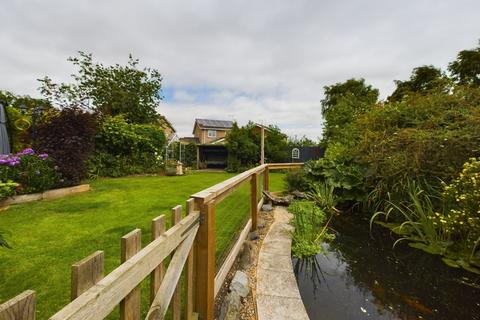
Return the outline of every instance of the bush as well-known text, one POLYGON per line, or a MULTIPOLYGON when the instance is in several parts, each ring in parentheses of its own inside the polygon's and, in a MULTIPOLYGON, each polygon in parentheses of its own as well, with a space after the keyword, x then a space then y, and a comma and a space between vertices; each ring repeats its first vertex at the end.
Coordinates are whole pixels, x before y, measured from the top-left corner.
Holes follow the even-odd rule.
POLYGON ((78 184, 87 176, 87 171, 86 162, 94 147, 94 137, 96 130, 96 116, 77 108, 65 108, 60 111, 52 111, 45 114, 37 129, 37 149, 47 153, 51 156, 55 165, 58 169, 59 179, 60 186, 69 186, 78 184))
POLYGON ((5 199, 11 196, 15 195, 18 184, 10 180, 5 181, 7 182, 0 182, 0 201, 5 199))
POLYGON ((437 223, 445 225, 453 234, 456 240, 464 244, 466 250, 471 252, 472 258, 476 251, 480 250, 479 244, 480 239, 480 162, 478 159, 472 158, 464 164, 463 168, 458 177, 449 184, 444 184, 444 190, 442 194, 443 200, 445 204, 446 212, 443 217, 438 216, 437 223))
POLYGON ((0 174, 2 182, 13 181, 18 184, 16 188, 17 193, 24 194, 40 192, 53 188, 57 182, 57 175, 54 169, 54 166, 51 160, 47 154, 39 154, 37 155, 33 149, 28 148, 14 155, 2 155, 0 158, 0 174))
POLYGON ((31 126, 31 116, 26 114, 22 114, 20 110, 11 106, 6 108, 7 118, 7 127, 10 139, 12 152, 18 152, 24 149, 28 146, 28 130, 31 126))
POLYGON ((154 125, 148 125, 130 124, 121 116, 105 118, 95 139, 96 145, 96 150, 88 162, 89 173, 92 177, 101 176, 119 177, 131 174, 152 173, 162 171, 163 159, 161 155, 165 144, 165 137, 163 131, 158 127, 154 125))
POLYGON ((310 182, 307 178, 304 171, 302 170, 294 170, 288 172, 285 177, 285 182, 287 190, 291 192, 296 190, 301 191, 307 191, 310 187, 310 182))

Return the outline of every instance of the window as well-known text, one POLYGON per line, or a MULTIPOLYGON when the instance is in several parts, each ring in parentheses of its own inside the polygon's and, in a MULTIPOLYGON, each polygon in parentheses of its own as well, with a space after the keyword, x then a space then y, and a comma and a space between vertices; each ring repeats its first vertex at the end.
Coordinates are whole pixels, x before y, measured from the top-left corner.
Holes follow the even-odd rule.
POLYGON ((292 159, 299 159, 300 157, 300 150, 297 148, 293 148, 292 151, 292 156, 291 154, 292 159))
POLYGON ((209 138, 215 138, 216 136, 216 131, 214 130, 208 130, 207 134, 209 138))

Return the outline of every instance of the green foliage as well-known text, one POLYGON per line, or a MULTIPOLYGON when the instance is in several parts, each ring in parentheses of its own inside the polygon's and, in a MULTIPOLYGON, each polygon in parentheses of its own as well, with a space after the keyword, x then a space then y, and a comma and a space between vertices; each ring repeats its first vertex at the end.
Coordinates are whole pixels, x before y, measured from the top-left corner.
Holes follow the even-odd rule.
POLYGON ((117 177, 131 174, 152 173, 161 171, 163 163, 162 153, 166 140, 163 130, 155 125, 147 124, 134 124, 128 123, 122 115, 113 117, 106 117, 101 124, 95 140, 95 152, 90 158, 88 162, 89 172, 92 177, 103 176, 117 177))
POLYGON ((9 136, 11 144, 11 151, 15 153, 20 151, 24 149, 30 145, 29 140, 28 131, 31 127, 31 115, 22 113, 19 109, 11 106, 6 107, 7 121, 7 129, 9 136))
POLYGON ((0 170, 0 178, 4 185, 2 187, 2 195, 13 195, 9 193, 14 191, 20 194, 26 194, 46 191, 52 188, 57 184, 58 178, 52 162, 48 155, 44 154, 36 155, 32 149, 26 149, 20 153, 1 159, 0 170))
MULTIPOLYGON (((234 123, 232 128, 228 133, 226 137, 226 146, 229 155, 227 171, 232 172, 242 171, 243 169, 255 166, 260 160, 260 140, 261 138, 259 130, 253 122, 250 122, 243 127, 239 127, 237 123, 234 123)), ((271 125, 265 133, 265 154, 266 162, 282 162, 286 159, 288 155, 285 149, 287 145, 287 137, 278 127, 271 125)))
MULTIPOLYGON (((467 206, 458 205, 456 209, 446 209, 451 201, 448 197, 453 196, 456 202, 461 202, 468 197, 458 191, 458 183, 462 184, 463 176, 450 185, 445 187, 443 194, 433 195, 427 192, 414 182, 410 182, 408 189, 409 199, 401 202, 395 201, 386 201, 385 211, 376 212, 370 220, 371 224, 375 222, 390 229, 401 237, 395 242, 394 246, 401 241, 409 240, 409 246, 422 250, 428 253, 442 255, 445 263, 451 266, 462 267, 471 272, 480 273, 479 231, 478 224, 478 211, 473 213, 467 210, 461 211, 467 206)), ((472 167, 466 165, 467 171, 472 167)))
POLYGON ((309 138, 305 136, 299 137, 295 136, 293 137, 288 137, 287 141, 287 145, 291 147, 301 147, 318 146, 320 142, 316 142, 309 138))
POLYGON ((338 201, 337 197, 335 194, 335 187, 327 182, 321 183, 316 183, 312 185, 312 190, 307 193, 307 197, 326 213, 333 214, 337 212, 336 206, 338 201))
POLYGON ((289 207, 289 211, 293 214, 292 224, 294 228, 294 232, 292 238, 292 254, 299 258, 304 258, 318 254, 321 250, 321 242, 333 240, 334 236, 328 229, 328 221, 325 212, 312 201, 301 200, 303 201, 293 201, 289 207))
POLYGON ((325 93, 325 97, 322 101, 322 113, 325 120, 323 134, 323 140, 325 144, 330 140, 337 140, 344 135, 345 127, 355 120, 360 115, 366 112, 371 106, 377 102, 379 91, 366 84, 364 79, 349 79, 346 82, 324 87, 325 93))
POLYGON ((425 65, 425 66, 418 67, 413 69, 410 79, 405 81, 395 80, 396 88, 392 95, 388 97, 388 101, 394 102, 396 101, 400 101, 406 96, 412 93, 416 93, 427 94, 433 90, 448 91, 450 81, 442 74, 441 70, 430 65, 430 66, 425 65))
POLYGON ((130 55, 126 66, 119 65, 109 66, 94 62, 91 54, 79 52, 79 56, 67 59, 80 70, 72 76, 75 83, 67 84, 56 84, 48 77, 41 79, 41 92, 47 100, 53 104, 63 107, 73 105, 86 108, 91 108, 104 115, 114 116, 123 114, 126 120, 133 123, 155 123, 159 117, 156 109, 161 99, 160 95, 162 78, 158 70, 148 68, 138 69, 139 60, 134 58, 130 55))
POLYGON ((458 53, 457 59, 449 64, 448 68, 453 78, 457 83, 467 85, 473 85, 477 86, 480 85, 480 46, 476 48, 469 50, 463 50, 458 53))
POLYGON ((11 196, 15 195, 18 184, 17 183, 12 181, 13 180, 8 180, 4 182, 0 182, 0 201, 5 199, 11 196))
POLYGON ((197 157, 197 147, 195 143, 190 143, 185 145, 184 146, 184 155, 182 160, 184 164, 188 167, 192 167, 196 165, 197 157))
POLYGON ((441 217, 437 217, 437 223, 443 223, 452 233, 455 239, 465 246, 464 250, 472 252, 470 255, 472 259, 476 253, 480 259, 480 247, 478 247, 480 239, 480 162, 478 159, 472 158, 464 164, 463 168, 458 177, 449 184, 443 184, 443 190, 442 197, 445 204, 445 214, 441 217))
POLYGON ((310 189, 310 181, 306 176, 304 171, 302 170, 292 170, 287 173, 285 177, 285 181, 286 189, 291 192, 296 190, 301 191, 306 191, 310 189))

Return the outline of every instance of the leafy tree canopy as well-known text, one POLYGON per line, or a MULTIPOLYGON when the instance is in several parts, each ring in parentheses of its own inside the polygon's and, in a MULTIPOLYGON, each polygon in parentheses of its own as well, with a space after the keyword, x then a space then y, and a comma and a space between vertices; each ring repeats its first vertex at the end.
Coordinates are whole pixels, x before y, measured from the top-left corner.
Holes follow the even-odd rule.
POLYGON ((77 73, 72 75, 74 83, 54 83, 52 79, 47 76, 39 80, 41 84, 40 90, 44 97, 53 104, 61 107, 76 106, 95 110, 102 114, 114 116, 123 114, 126 120, 133 123, 152 123, 158 120, 158 114, 155 109, 161 100, 160 94, 162 77, 158 70, 148 68, 138 69, 139 60, 134 58, 130 55, 126 67, 118 64, 111 66, 105 66, 101 63, 94 62, 91 54, 80 52, 78 57, 70 57, 68 60, 78 67, 77 73))
POLYGON ((4 104, 5 106, 9 106, 17 108, 24 105, 27 109, 31 109, 34 107, 40 107, 47 108, 51 107, 49 101, 42 99, 33 98, 27 95, 23 96, 16 95, 8 91, 4 91, 0 90, 0 103, 4 104))
POLYGON ((364 79, 350 79, 342 83, 337 83, 333 85, 324 87, 325 93, 325 98, 321 101, 322 105, 322 111, 325 122, 323 134, 324 141, 332 138, 341 135, 344 127, 350 123, 359 115, 365 112, 378 101, 379 90, 371 86, 366 84, 364 79))
POLYGON ((301 146, 318 146, 319 144, 319 142, 315 142, 315 141, 305 136, 299 137, 295 135, 296 136, 290 137, 288 137, 287 144, 288 142, 288 146, 296 147, 301 146))
POLYGON ((479 47, 469 50, 463 50, 458 53, 457 59, 449 64, 448 69, 452 75, 453 78, 457 83, 461 84, 480 85, 480 41, 479 43, 479 47))
POLYGON ((395 101, 401 101, 404 97, 410 93, 420 93, 425 94, 435 89, 446 90, 449 82, 447 78, 442 74, 441 70, 431 65, 425 65, 413 69, 410 79, 405 81, 395 80, 396 88, 390 97, 388 97, 388 101, 394 102, 395 101))

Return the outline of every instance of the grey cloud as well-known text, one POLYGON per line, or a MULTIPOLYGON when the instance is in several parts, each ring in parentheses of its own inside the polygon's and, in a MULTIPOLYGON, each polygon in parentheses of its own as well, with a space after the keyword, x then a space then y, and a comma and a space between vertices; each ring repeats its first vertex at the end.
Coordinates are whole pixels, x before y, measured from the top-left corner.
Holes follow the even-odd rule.
POLYGON ((92 52, 97 59, 105 63, 124 63, 129 52, 141 59, 143 64, 161 70, 166 85, 179 89, 175 101, 162 104, 158 110, 172 119, 182 136, 190 133, 190 127, 195 116, 222 118, 234 117, 240 121, 252 120, 278 124, 290 134, 318 136, 322 133, 319 106, 324 86, 353 77, 363 77, 387 96, 393 88, 393 80, 407 78, 412 68, 424 64, 432 64, 445 68, 459 50, 476 46, 480 24, 478 17, 480 2, 471 0, 448 1, 442 0, 394 1, 385 0, 295 1, 113 1, 84 0, 80 1, 43 0, 21 1, 2 0, 0 4, 0 88, 38 96, 36 79, 48 75, 59 81, 65 81, 73 70, 66 58, 79 50, 92 52), (196 97, 188 95, 184 88, 214 88, 210 103, 195 101, 196 97))

